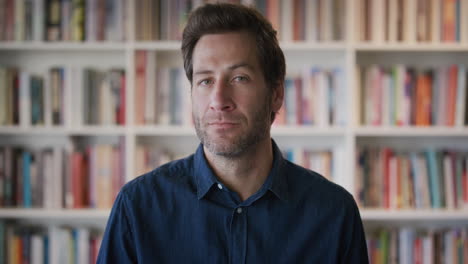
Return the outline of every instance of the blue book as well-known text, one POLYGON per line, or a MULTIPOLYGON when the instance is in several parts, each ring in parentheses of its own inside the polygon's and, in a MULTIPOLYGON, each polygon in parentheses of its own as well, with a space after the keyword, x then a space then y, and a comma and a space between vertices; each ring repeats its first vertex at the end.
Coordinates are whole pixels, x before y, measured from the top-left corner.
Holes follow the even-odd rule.
POLYGON ((286 124, 288 125, 292 125, 296 124, 296 90, 293 79, 289 78, 285 80, 285 100, 286 120, 286 124))
POLYGON ((49 250, 49 239, 48 235, 44 235, 43 237, 44 247, 44 262, 42 263, 50 263, 49 250))
POLYGON ((439 172, 438 164, 435 151, 433 150, 427 150, 426 155, 428 167, 429 181, 431 202, 432 208, 442 208, 440 192, 439 177, 440 177, 439 172))
POLYGON ((25 151, 22 156, 23 160, 23 171, 22 169, 23 175, 23 204, 25 208, 31 208, 32 206, 31 191, 31 173, 30 169, 31 165, 31 153, 27 151, 25 151))

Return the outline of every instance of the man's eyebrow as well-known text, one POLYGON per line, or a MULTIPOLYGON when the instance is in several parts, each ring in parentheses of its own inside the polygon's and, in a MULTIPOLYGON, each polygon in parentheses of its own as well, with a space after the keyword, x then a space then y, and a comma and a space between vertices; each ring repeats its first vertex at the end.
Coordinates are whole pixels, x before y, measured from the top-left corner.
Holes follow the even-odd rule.
MULTIPOLYGON (((254 69, 253 68, 250 64, 244 62, 240 62, 242 63, 239 63, 232 65, 227 68, 230 70, 232 70, 243 67, 248 68, 250 70, 254 69)), ((197 75, 210 74, 214 72, 211 70, 200 70, 195 72, 192 74, 197 75)))

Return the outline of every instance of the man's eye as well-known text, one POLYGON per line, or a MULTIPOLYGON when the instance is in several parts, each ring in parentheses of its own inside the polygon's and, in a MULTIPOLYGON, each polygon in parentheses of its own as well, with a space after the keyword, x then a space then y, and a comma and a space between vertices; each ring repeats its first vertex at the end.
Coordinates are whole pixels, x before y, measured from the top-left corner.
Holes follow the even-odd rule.
POLYGON ((249 81, 248 80, 248 78, 244 76, 236 76, 235 78, 234 76, 234 81, 241 82, 249 81))
POLYGON ((210 84, 212 82, 210 80, 204 79, 206 80, 202 80, 197 84, 205 86, 210 84))

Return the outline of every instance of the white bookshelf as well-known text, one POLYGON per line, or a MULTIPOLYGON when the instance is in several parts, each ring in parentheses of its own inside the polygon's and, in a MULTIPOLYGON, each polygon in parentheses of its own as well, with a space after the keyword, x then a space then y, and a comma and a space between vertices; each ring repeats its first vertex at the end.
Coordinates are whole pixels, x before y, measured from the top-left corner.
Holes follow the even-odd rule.
MULTIPOLYGON (((355 81, 355 65, 362 63, 386 63, 386 58, 395 58, 394 61, 416 61, 420 56, 424 56, 423 64, 438 63, 441 57, 444 62, 463 63, 468 56, 468 44, 424 43, 396 44, 378 43, 362 43, 356 40, 354 1, 346 1, 346 40, 337 42, 283 42, 279 45, 284 49, 288 71, 298 71, 305 65, 341 66, 344 71, 347 97, 346 115, 348 124, 342 127, 314 127, 300 126, 272 127, 272 136, 280 146, 301 146, 313 149, 332 149, 334 156, 334 170, 336 182, 354 194, 355 190, 355 152, 359 144, 394 144, 414 148, 425 146, 428 141, 437 146, 461 146, 468 151, 468 127, 366 127, 357 125, 358 96, 355 81)), ((126 70, 126 126, 75 126, 71 123, 61 127, 0 127, 0 145, 11 141, 23 144, 35 144, 44 137, 48 138, 45 142, 52 142, 50 137, 68 138, 74 136, 90 137, 123 136, 125 140, 126 158, 126 167, 125 176, 127 181, 135 178, 134 161, 136 145, 143 142, 171 148, 177 151, 193 152, 198 143, 193 126, 184 126, 134 125, 135 52, 139 50, 155 51, 164 57, 165 63, 173 63, 181 66, 180 41, 158 41, 140 42, 134 40, 134 28, 133 5, 129 4, 129 40, 121 43, 98 42, 94 43, 0 42, 0 62, 5 63, 12 63, 22 68, 35 71, 46 71, 50 65, 60 64, 93 65, 100 67, 118 66, 126 70), (11 140, 20 137, 17 141, 11 140)), ((361 213, 364 221, 387 222, 426 221, 441 224, 455 220, 468 221, 468 209, 453 211, 414 210, 392 211, 363 209, 361 213)), ((0 219, 53 219, 65 222, 71 219, 89 219, 106 222, 110 210, 94 210, 2 209, 0 211, 0 219)))

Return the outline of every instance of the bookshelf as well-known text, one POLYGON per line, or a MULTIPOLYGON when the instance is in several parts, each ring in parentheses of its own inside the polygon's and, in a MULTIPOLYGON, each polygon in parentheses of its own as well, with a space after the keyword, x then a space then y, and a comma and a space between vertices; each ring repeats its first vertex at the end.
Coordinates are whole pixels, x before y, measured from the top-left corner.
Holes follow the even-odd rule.
MULTIPOLYGON (((358 67, 373 64, 391 66, 397 64, 413 65, 423 67, 433 65, 468 64, 468 40, 461 36, 460 41, 419 41, 415 40, 387 41, 379 35, 377 40, 362 41, 361 37, 363 0, 342 1, 327 1, 327 2, 342 3, 342 39, 308 40, 295 40, 280 30, 281 44, 286 57, 288 76, 298 76, 303 69, 318 66, 327 69, 339 68, 342 72, 344 88, 342 95, 345 107, 340 112, 345 118, 345 124, 317 126, 307 124, 275 125, 272 129, 272 136, 282 149, 301 147, 316 151, 330 150, 333 154, 332 171, 333 180, 347 189, 357 198, 356 152, 363 146, 390 146, 406 150, 419 151, 431 146, 438 149, 453 148, 468 153, 468 128, 466 124, 462 126, 379 126, 363 125, 359 120, 362 103, 360 96, 362 87, 358 85, 356 71, 358 67)), ((64 113, 70 117, 58 126, 48 125, 42 126, 0 125, 0 146, 25 146, 34 148, 75 145, 82 147, 89 143, 96 144, 121 141, 125 150, 123 175, 126 181, 133 179, 137 171, 135 159, 139 144, 169 150, 178 156, 194 152, 198 142, 194 129, 190 124, 137 124, 136 119, 137 80, 138 76, 136 58, 138 52, 153 52, 156 59, 154 67, 182 67, 179 40, 140 40, 135 38, 140 27, 134 11, 139 10, 135 1, 122 1, 125 5, 125 39, 121 41, 83 41, 79 42, 61 41, 54 42, 41 40, 27 41, 0 41, 0 67, 13 66, 25 71, 45 73, 56 65, 79 67, 91 66, 104 70, 117 68, 125 70, 125 123, 121 125, 89 125, 78 122, 71 115, 75 111, 74 98, 68 93, 64 113)), ((378 208, 360 208, 365 226, 396 225, 450 226, 455 223, 462 224, 468 221, 468 206, 457 210, 431 209, 386 210, 378 208)), ((95 221, 105 225, 110 208, 88 209, 50 209, 0 208, 0 218, 23 222, 38 220, 53 220, 59 223, 95 221)), ((468 1, 461 0, 463 10, 467 10, 468 1)), ((468 28, 462 26, 459 30, 468 34, 468 28)), ((432 1, 441 4, 444 0, 432 1)), ((196 5, 203 1, 192 1, 196 5)), ((256 3, 249 0, 242 3, 256 3)), ((374 24, 383 27, 383 23, 374 24)))

